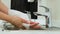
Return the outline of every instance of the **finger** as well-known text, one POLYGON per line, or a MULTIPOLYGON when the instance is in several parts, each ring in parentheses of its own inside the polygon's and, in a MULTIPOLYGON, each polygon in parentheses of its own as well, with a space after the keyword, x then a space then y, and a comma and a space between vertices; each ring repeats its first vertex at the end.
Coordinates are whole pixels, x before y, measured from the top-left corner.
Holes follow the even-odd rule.
POLYGON ((42 26, 37 26, 39 25, 32 27, 32 29, 40 29, 41 27, 42 26))
POLYGON ((30 21, 27 21, 26 24, 30 24, 30 21))
POLYGON ((30 24, 30 27, 35 27, 33 26, 40 24, 38 23, 33 23, 35 24, 30 24))
POLYGON ((34 24, 38 22, 30 22, 30 24, 34 24))
POLYGON ((41 26, 37 26, 39 25, 32 27, 34 28, 41 28, 41 26))
POLYGON ((25 30, 27 29, 23 26, 22 25, 21 29, 25 30))

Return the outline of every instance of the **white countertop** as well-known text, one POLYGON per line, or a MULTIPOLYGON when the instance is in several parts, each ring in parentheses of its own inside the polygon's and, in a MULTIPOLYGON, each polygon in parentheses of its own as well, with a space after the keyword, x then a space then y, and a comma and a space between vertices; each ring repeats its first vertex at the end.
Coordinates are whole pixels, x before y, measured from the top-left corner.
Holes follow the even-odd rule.
POLYGON ((15 30, 11 31, 13 30, 8 31, 10 30, 5 30, 0 32, 1 33, 6 34, 4 33, 9 34, 60 34, 60 28, 53 27, 55 28, 51 28, 46 30, 15 30))
POLYGON ((3 34, 60 34, 60 31, 48 31, 36 30, 32 30, 34 31, 30 30, 31 31, 27 30, 22 30, 24 31, 20 30, 18 31, 1 31, 0 33, 3 34))

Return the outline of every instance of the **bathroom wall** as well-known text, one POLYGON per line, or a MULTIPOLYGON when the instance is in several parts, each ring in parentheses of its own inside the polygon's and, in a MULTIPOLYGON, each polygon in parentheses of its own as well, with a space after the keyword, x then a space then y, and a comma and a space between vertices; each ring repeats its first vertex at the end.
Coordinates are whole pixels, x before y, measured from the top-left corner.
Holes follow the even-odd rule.
POLYGON ((52 22, 52 26, 60 27, 60 15, 59 17, 60 13, 60 0, 47 0, 47 4, 49 7, 51 12, 52 22))

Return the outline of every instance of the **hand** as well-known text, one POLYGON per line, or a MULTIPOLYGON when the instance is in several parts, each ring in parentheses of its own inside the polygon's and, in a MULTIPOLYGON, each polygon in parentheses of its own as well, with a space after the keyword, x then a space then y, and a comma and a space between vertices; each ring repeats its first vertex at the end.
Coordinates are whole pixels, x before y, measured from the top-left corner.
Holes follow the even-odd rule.
POLYGON ((23 21, 22 23, 22 18, 20 18, 16 16, 10 16, 12 17, 12 21, 13 23, 12 24, 19 29, 21 28, 22 29, 27 29, 22 25, 23 21))
POLYGON ((22 20, 26 22, 23 23, 30 24, 30 29, 38 29, 43 28, 39 25, 38 24, 40 23, 29 21, 24 19, 22 20))
POLYGON ((40 27, 42 26, 38 25, 39 23, 34 22, 30 22, 30 29, 34 30, 42 28, 40 27))
POLYGON ((34 22, 26 20, 22 18, 15 16, 14 15, 12 19, 13 19, 14 22, 15 20, 15 25, 20 28, 25 29, 27 29, 21 24, 23 23, 30 24, 30 29, 38 29, 42 27, 38 25, 39 23, 34 22))

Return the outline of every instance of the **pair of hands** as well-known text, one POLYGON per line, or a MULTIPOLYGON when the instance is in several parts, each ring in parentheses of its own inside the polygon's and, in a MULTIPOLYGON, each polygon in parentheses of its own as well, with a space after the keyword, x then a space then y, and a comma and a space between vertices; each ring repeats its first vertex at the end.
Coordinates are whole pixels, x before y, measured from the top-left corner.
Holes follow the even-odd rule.
POLYGON ((39 23, 26 20, 22 18, 15 16, 13 16, 13 20, 15 21, 15 25, 18 27, 19 27, 23 29, 27 29, 21 24, 23 23, 30 24, 30 28, 28 28, 33 30, 36 29, 40 29, 42 27, 38 25, 39 23))

